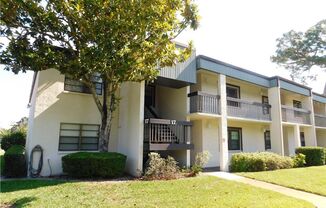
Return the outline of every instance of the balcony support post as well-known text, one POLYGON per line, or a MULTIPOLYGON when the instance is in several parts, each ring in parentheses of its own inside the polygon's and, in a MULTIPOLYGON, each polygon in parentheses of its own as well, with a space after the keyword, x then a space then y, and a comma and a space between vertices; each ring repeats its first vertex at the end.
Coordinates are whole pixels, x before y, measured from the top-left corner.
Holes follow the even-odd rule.
POLYGON ((219 156, 220 158, 220 162, 219 166, 221 171, 228 171, 229 167, 228 148, 228 142, 227 121, 227 110, 226 81, 226 76, 221 74, 220 73, 218 80, 219 89, 220 101, 220 110, 221 116, 219 119, 218 124, 219 146, 220 152, 219 156))
POLYGON ((295 154, 295 150, 297 147, 301 147, 300 134, 300 128, 298 124, 297 123, 294 127, 294 148, 292 151, 290 148, 290 155, 294 155, 295 154))
POLYGON ((271 134, 271 147, 272 151, 281 155, 284 155, 283 133, 282 122, 281 103, 280 90, 279 86, 277 86, 268 89, 268 94, 270 105, 272 106, 270 111, 272 120, 272 122, 270 126, 271 134))
POLYGON ((312 146, 317 146, 317 141, 316 132, 314 126, 315 128, 315 116, 312 96, 311 96, 307 98, 308 100, 308 108, 311 112, 310 114, 310 118, 311 124, 312 126, 307 129, 306 132, 307 136, 306 137, 307 142, 306 140, 307 145, 312 146))

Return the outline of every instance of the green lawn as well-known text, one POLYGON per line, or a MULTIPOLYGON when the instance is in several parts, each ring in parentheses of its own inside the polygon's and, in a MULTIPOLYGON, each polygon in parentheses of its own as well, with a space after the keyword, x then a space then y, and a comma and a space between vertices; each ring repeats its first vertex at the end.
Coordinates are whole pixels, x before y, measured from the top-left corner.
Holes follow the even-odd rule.
POLYGON ((205 176, 200 177, 167 181, 142 181, 120 182, 116 183, 108 182, 81 182, 50 180, 27 180, 5 181, 1 181, 1 202, 0 207, 4 206, 23 207, 225 207, 230 208, 234 207, 239 208, 243 207, 262 208, 283 208, 294 207, 298 208, 307 207, 315 207, 307 202, 288 197, 277 193, 230 181, 219 179, 215 177, 205 176))
POLYGON ((287 169, 272 171, 259 172, 247 173, 239 173, 239 175, 255 179, 272 183, 277 184, 284 186, 301 190, 326 196, 326 166, 314 166, 314 167, 287 169))

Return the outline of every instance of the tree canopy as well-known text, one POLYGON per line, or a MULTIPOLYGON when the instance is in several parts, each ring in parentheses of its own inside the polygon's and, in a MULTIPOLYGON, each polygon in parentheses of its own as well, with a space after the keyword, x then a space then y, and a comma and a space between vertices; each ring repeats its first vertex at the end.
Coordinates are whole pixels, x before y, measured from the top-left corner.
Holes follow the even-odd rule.
POLYGON ((305 32, 297 32, 292 30, 284 34, 281 38, 277 39, 277 47, 276 54, 270 58, 271 60, 276 63, 290 71, 290 73, 292 80, 299 80, 304 83, 308 79, 315 79, 316 75, 311 72, 311 68, 315 66, 319 67, 321 70, 326 71, 326 19, 319 22, 305 32))
POLYGON ((100 137, 101 149, 106 151, 111 127, 112 113, 115 109, 119 100, 116 96, 116 92, 123 82, 151 80, 155 79, 158 74, 158 67, 172 66, 176 61, 183 61, 191 54, 191 45, 185 49, 178 49, 172 40, 188 27, 194 29, 198 27, 198 14, 197 7, 192 0, 23 0, 19 1, 1 0, 0 15, 1 19, 0 26, 0 35, 5 37, 10 41, 7 46, 2 45, 0 51, 0 63, 5 65, 6 70, 16 73, 29 70, 38 71, 54 68, 66 75, 82 82, 90 88, 95 102, 101 115, 102 121, 100 137), (103 94, 102 99, 97 95, 93 80, 94 73, 100 78, 103 86, 103 94))

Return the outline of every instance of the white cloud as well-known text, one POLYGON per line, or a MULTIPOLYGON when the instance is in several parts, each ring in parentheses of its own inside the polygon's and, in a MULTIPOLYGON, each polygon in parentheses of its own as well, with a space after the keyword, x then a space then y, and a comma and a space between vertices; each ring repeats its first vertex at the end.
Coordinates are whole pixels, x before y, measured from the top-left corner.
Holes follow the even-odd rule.
POLYGON ((27 107, 29 96, 32 78, 33 73, 31 72, 25 73, 21 73, 18 75, 13 74, 12 72, 4 71, 2 65, 0 68, 0 93, 1 97, 0 104, 0 128, 8 128, 12 124, 17 121, 19 121, 22 117, 27 116, 29 111, 27 107))

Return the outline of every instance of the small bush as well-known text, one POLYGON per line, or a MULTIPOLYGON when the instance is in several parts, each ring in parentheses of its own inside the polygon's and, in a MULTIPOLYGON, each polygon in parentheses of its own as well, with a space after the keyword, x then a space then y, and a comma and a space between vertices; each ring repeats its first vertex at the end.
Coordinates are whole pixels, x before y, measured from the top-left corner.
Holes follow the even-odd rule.
POLYGON ((301 154, 305 155, 306 159, 306 166, 313 166, 324 165, 325 163, 325 153, 324 148, 320 147, 298 147, 300 148, 296 148, 295 153, 297 154, 301 153, 301 154))
POLYGON ((174 158, 169 156, 165 159, 161 157, 158 153, 149 153, 149 159, 147 163, 147 167, 145 171, 144 178, 146 180, 162 180, 162 179, 166 180, 178 178, 180 175, 180 169, 177 164, 177 163, 174 158))
POLYGON ((203 166, 208 162, 210 157, 210 153, 208 151, 204 151, 204 152, 199 153, 196 155, 194 164, 191 168, 192 175, 196 175, 203 170, 203 166))
POLYGON ((326 166, 326 148, 324 148, 324 152, 325 164, 326 166))
POLYGON ((306 163, 305 159, 306 157, 306 156, 300 153, 298 154, 296 154, 293 158, 292 156, 293 161, 293 165, 295 168, 300 167, 304 167, 306 163))
POLYGON ((4 176, 9 177, 26 177, 27 170, 26 165, 25 150, 23 146, 19 145, 13 145, 5 152, 4 157, 4 163, 6 164, 4 168, 4 176))
POLYGON ((234 172, 252 172, 259 171, 274 170, 279 169, 292 168, 293 166, 293 162, 291 158, 289 157, 284 157, 274 153, 266 152, 262 152, 258 153, 238 153, 233 155, 231 159, 231 171, 234 172))
POLYGON ((2 135, 1 144, 1 149, 5 150, 6 152, 11 146, 16 145, 20 145, 24 147, 26 142, 26 132, 24 131, 18 131, 14 132, 8 132, 2 135))
POLYGON ((122 154, 113 152, 78 152, 70 154, 62 157, 62 162, 63 172, 67 173, 69 176, 79 178, 101 177, 102 178, 112 178, 121 176, 123 174, 126 162, 126 156, 122 154))

